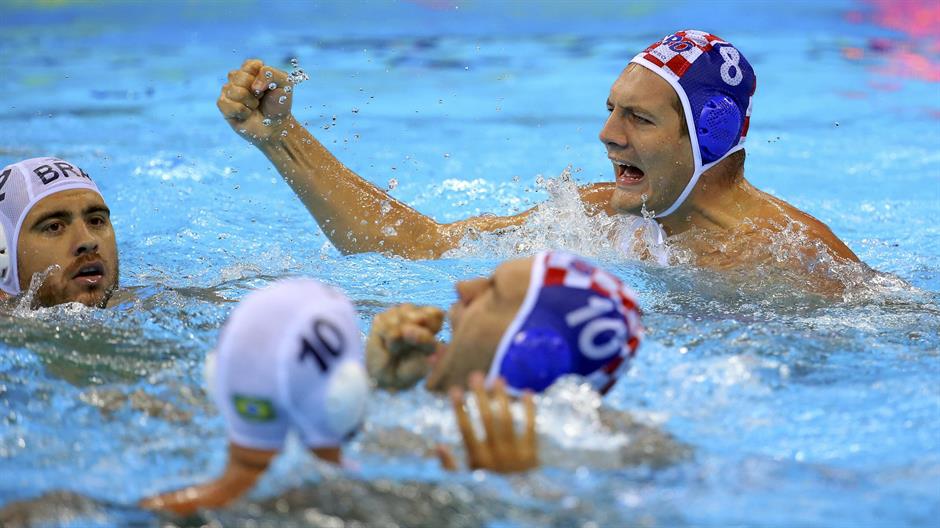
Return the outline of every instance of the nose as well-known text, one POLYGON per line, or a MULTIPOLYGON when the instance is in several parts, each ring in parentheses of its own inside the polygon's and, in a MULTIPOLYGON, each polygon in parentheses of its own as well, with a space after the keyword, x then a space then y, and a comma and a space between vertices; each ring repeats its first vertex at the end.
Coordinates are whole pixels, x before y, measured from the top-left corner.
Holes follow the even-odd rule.
POLYGON ((90 253, 96 253, 98 249, 99 245, 98 239, 94 235, 83 222, 76 222, 74 250, 74 255, 79 256, 90 253))
POLYGON ((618 117, 615 110, 609 116, 599 134, 599 140, 609 148, 613 147, 626 148, 628 144, 627 136, 625 128, 622 123, 622 119, 618 117))
POLYGON ((478 295, 485 289, 488 280, 484 278, 478 278, 469 280, 461 281, 456 284, 456 290, 458 299, 462 304, 467 305, 478 295))

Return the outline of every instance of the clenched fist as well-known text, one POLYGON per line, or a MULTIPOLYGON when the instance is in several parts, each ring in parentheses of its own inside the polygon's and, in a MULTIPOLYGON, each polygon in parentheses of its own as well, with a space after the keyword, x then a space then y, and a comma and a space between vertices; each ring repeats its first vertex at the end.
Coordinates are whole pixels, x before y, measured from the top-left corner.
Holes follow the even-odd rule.
POLYGON ((436 337, 443 323, 444 311, 435 307, 404 304, 392 308, 375 316, 366 345, 366 360, 368 372, 380 388, 395 390, 401 390, 410 388, 426 375, 429 368, 428 357, 441 345, 436 337))
POLYGON ((264 143, 287 133, 293 123, 291 112, 293 85, 286 72, 266 65, 258 59, 248 59, 239 69, 229 72, 228 81, 222 88, 217 106, 230 126, 241 136, 255 145, 264 143))

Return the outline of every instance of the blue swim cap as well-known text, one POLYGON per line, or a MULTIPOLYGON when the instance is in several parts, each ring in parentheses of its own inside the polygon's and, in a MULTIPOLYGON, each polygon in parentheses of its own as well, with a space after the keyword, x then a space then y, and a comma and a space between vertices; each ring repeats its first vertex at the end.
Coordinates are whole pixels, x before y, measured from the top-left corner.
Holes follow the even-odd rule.
POLYGON ((692 178, 677 200, 665 212, 656 211, 655 217, 668 216, 682 204, 696 184, 701 174, 726 157, 742 149, 749 126, 753 95, 756 89, 756 76, 750 64, 734 46, 714 35, 698 30, 684 30, 666 36, 635 56, 631 61, 647 68, 669 82, 681 101, 690 135, 695 167, 692 178))
POLYGON ((529 286, 522 305, 501 339, 487 377, 489 383, 501 376, 506 380, 510 392, 515 394, 527 388, 536 392, 544 391, 558 378, 567 374, 578 374, 585 377, 600 393, 606 393, 629 366, 629 360, 634 356, 642 335, 639 310, 633 293, 614 276, 586 262, 576 255, 557 251, 540 252, 534 257, 529 286))

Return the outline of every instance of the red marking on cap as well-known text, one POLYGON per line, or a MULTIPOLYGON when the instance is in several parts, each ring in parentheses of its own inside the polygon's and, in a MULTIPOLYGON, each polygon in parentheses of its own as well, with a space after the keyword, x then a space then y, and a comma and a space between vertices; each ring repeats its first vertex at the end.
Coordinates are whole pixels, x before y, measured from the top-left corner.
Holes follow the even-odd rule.
POLYGON ((602 368, 603 372, 608 374, 612 374, 623 364, 624 360, 623 356, 618 356, 609 362, 602 368))
POLYGON ((593 280, 590 285, 591 290, 604 296, 609 298, 611 295, 609 291, 593 280))
POLYGON ((563 285, 567 270, 559 268, 548 268, 544 281, 544 286, 550 286, 563 285))
POLYGON ((655 56, 650 53, 647 53, 644 57, 645 59, 659 67, 663 67, 664 63, 659 59, 655 56))
POLYGON ((665 65, 668 68, 679 77, 683 76, 688 69, 692 64, 683 56, 680 54, 674 57, 668 61, 665 65))

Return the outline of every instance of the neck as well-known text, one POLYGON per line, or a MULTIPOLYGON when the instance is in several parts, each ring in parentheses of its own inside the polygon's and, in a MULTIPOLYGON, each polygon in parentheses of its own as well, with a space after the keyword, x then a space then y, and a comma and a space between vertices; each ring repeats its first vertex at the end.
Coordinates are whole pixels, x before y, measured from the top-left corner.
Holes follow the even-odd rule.
POLYGON ((759 202, 758 191, 746 181, 743 175, 743 168, 732 183, 723 183, 722 175, 714 171, 720 167, 716 166, 703 174, 699 182, 682 205, 674 212, 668 216, 657 220, 669 236, 684 232, 694 227, 710 231, 731 229, 745 219, 759 202))

